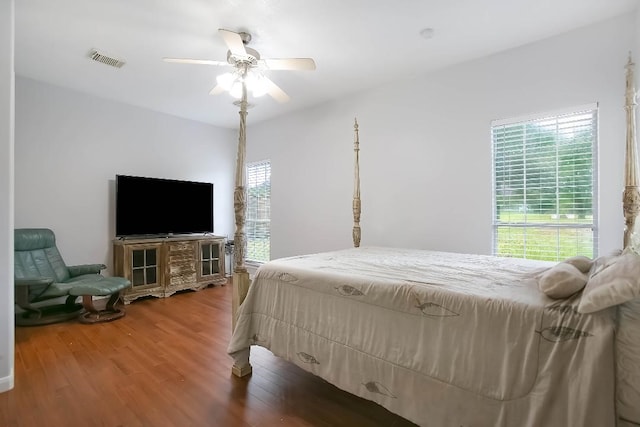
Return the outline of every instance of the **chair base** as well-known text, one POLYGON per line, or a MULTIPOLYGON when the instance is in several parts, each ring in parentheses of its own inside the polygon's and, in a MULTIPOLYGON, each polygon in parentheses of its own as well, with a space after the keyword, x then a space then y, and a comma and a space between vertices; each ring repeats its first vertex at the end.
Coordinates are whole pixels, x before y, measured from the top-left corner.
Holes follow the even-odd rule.
POLYGON ((78 319, 80 323, 89 324, 112 321, 120 318, 125 315, 125 309, 116 306, 113 310, 104 310, 93 312, 86 311, 79 316, 78 319))
POLYGON ((116 292, 110 296, 104 309, 97 309, 94 304, 93 297, 90 295, 82 295, 83 306, 85 310, 77 319, 82 323, 89 324, 112 321, 123 317, 125 314, 124 306, 122 305, 120 292, 116 292))
POLYGON ((83 312, 83 306, 80 304, 58 304, 54 305, 51 305, 39 307, 38 309, 33 309, 20 313, 15 313, 15 326, 31 326, 44 325, 62 322, 77 318, 83 312))

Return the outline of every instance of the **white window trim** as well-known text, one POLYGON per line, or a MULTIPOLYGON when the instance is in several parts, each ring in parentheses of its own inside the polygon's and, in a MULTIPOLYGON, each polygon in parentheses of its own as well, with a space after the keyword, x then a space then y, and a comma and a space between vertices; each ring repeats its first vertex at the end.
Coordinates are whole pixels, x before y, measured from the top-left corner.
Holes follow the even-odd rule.
MULTIPOLYGON (((496 256, 498 240, 498 226, 503 225, 497 221, 496 214, 496 198, 495 189, 496 169, 495 147, 493 141, 493 127, 522 123, 542 121, 547 118, 555 118, 563 115, 578 114, 581 112, 596 111, 596 118, 594 126, 595 141, 592 148, 593 163, 593 220, 591 225, 584 225, 593 229, 593 255, 595 258, 598 254, 599 226, 599 160, 598 156, 599 150, 599 120, 600 116, 598 107, 599 103, 590 103, 581 105, 539 113, 534 113, 512 118, 498 119, 491 121, 490 134, 491 148, 492 154, 491 158, 492 166, 492 185, 491 189, 492 205, 492 232, 491 253, 496 256)), ((578 225, 572 225, 571 228, 582 228, 578 225)), ((537 224, 531 224, 532 228, 537 224)))

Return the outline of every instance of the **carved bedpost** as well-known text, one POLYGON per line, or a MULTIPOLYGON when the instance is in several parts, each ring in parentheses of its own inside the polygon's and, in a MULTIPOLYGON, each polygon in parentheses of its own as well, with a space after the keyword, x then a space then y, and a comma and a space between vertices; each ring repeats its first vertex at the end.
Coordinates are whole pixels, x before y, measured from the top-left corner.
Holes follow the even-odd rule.
POLYGON ((630 235, 633 230, 637 215, 640 211, 640 195, 638 177, 638 164, 636 140, 635 132, 636 128, 636 118, 635 114, 636 106, 636 93, 634 77, 634 69, 635 65, 631 57, 631 52, 626 67, 626 99, 625 106, 627 127, 626 132, 625 173, 625 188, 623 194, 623 208, 625 219, 625 227, 623 245, 626 248, 629 243, 630 235))
POLYGON ((353 228, 353 243, 356 248, 360 246, 361 236, 360 220, 361 212, 360 187, 359 168, 359 131, 357 117, 354 121, 354 150, 355 154, 354 183, 353 208, 354 225, 353 228))
MULTIPOLYGON (((234 244, 234 262, 232 302, 232 330, 235 330, 238 309, 246 297, 250 283, 250 279, 245 264, 246 248, 247 240, 245 230, 246 200, 246 173, 245 168, 246 140, 247 93, 247 89, 243 79, 242 88, 242 97, 238 104, 240 108, 240 119, 239 136, 236 168, 234 198, 235 227, 234 244)), ((236 376, 241 377, 251 373, 252 369, 249 363, 249 351, 246 351, 246 360, 235 361, 231 372, 236 376)), ((248 71, 245 65, 244 74, 248 71)))

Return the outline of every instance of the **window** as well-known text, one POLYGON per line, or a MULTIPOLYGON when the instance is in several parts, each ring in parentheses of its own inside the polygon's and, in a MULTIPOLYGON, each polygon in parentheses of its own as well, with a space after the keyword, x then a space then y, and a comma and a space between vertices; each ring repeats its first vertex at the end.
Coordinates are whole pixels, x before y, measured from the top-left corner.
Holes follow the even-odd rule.
POLYGON ((597 182, 596 178, 597 132, 597 105, 592 105, 567 112, 539 116, 532 118, 492 121, 493 164, 493 255, 557 261, 581 254, 591 258, 597 256, 597 182))
POLYGON ((271 169, 269 160, 247 164, 247 204, 246 219, 247 249, 246 260, 250 262, 265 262, 270 260, 270 192, 271 188, 270 179, 271 169))

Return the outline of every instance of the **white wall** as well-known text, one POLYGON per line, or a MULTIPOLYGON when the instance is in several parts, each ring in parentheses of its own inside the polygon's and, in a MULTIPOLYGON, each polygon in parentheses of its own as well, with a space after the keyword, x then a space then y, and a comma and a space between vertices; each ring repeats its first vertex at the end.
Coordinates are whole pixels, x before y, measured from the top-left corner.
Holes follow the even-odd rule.
POLYGON ((14 382, 14 329, 13 246, 13 194, 14 118, 14 0, 0 2, 0 158, 0 392, 6 391, 13 388, 14 382))
POLYGON ((599 252, 605 253, 621 246, 623 229, 621 208, 622 174, 625 134, 624 111, 624 68, 628 52, 635 43, 635 13, 493 56, 462 64, 425 75, 413 81, 402 81, 252 127, 248 135, 248 160, 272 159, 272 258, 351 246, 353 161, 353 119, 356 115, 360 124, 363 245, 382 245, 489 254, 491 250, 491 120, 553 110, 595 102, 599 102, 600 232, 599 252))
MULTIPOLYGON (((122 174, 210 182, 214 182, 214 233, 225 236, 233 233, 233 172, 236 150, 236 132, 98 98, 18 76, 16 80, 15 169, 15 227, 46 227, 54 230, 62 254, 68 264, 105 263, 112 272, 112 240, 115 235, 115 174, 122 174)), ((158 200, 149 210, 160 215, 163 207, 170 200, 158 200)))

